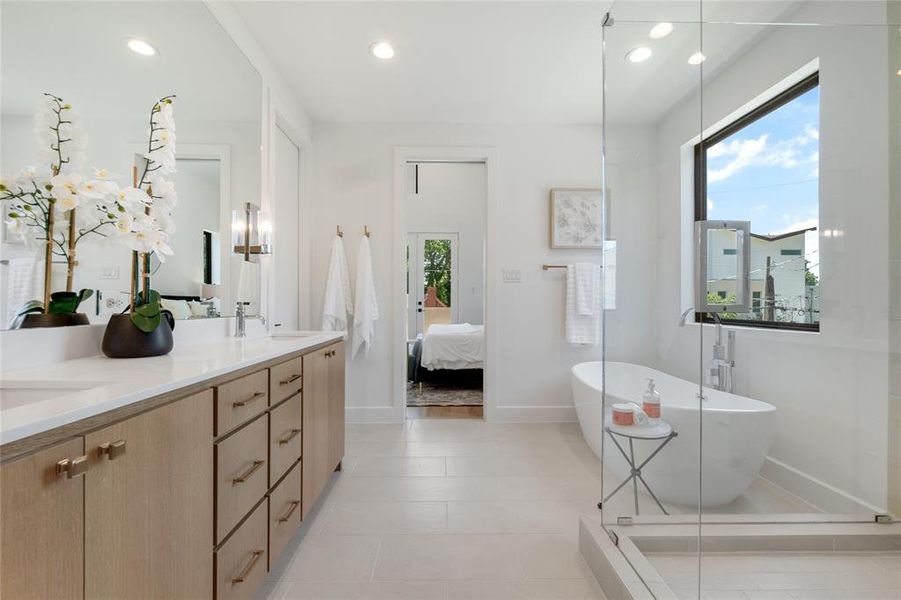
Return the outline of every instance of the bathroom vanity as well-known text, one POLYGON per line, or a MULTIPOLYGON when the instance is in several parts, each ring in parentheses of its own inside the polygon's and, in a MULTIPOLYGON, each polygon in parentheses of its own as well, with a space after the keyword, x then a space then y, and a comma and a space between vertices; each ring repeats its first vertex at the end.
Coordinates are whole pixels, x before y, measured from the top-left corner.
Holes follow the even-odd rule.
POLYGON ((170 356, 118 361, 97 356, 65 361, 45 367, 4 372, 0 400, 0 598, 251 598, 325 488, 333 471, 340 469, 344 451, 344 343, 338 334, 316 334, 253 339, 228 339, 178 346, 170 356))

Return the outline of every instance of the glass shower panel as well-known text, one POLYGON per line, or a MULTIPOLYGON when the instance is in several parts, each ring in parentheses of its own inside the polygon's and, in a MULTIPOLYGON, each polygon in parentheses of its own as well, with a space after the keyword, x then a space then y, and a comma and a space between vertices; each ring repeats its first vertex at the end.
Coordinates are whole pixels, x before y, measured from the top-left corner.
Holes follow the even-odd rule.
MULTIPOLYGON (((688 11, 686 2, 674 13, 674 3, 618 2, 604 28, 604 182, 608 249, 604 254, 605 282, 615 267, 615 304, 606 299, 603 328, 602 407, 598 414, 594 448, 602 453, 602 524, 632 566, 645 561, 640 555, 645 549, 629 535, 643 525, 676 527, 697 542, 699 519, 701 370, 699 366, 700 332, 691 314, 680 328, 680 316, 693 306, 693 198, 686 165, 701 134, 700 65, 688 59, 701 50, 700 23, 683 20, 698 16, 698 2, 688 11), (662 370, 661 353, 672 361, 662 370), (669 31, 661 36, 657 25, 662 22, 669 31)), ((652 593, 661 582, 647 580, 645 584, 652 593)), ((644 571, 635 568, 639 580, 644 581, 644 571)), ((698 560, 697 545, 688 551, 698 560)))
MULTIPOLYGON (((899 272, 890 245, 898 235, 898 155, 889 151, 897 146, 899 58, 897 43, 898 27, 886 25, 886 3, 881 3, 882 23, 865 19, 852 3, 809 2, 778 24, 778 15, 757 15, 766 24, 703 22, 703 104, 704 140, 694 154, 696 219, 749 221, 751 234, 750 303, 748 310, 720 313, 721 328, 714 322, 706 326, 702 363, 705 381, 702 436, 701 561, 697 593, 714 595, 728 578, 733 592, 776 591, 771 585, 806 598, 851 589, 851 597, 901 597, 901 581, 877 571, 870 581, 857 566, 865 560, 850 550, 869 551, 866 560, 877 560, 889 545, 846 544, 841 532, 872 524, 899 509, 891 491, 898 487, 898 399, 892 393, 892 372, 900 363, 891 360, 892 289, 897 293, 899 272), (784 552, 783 561, 801 557, 787 583, 771 553, 784 552), (728 380, 716 377, 716 368, 727 368, 728 380)), ((729 296, 728 282, 709 278, 710 296, 729 296)), ((669 585, 677 594, 691 591, 674 580, 669 585)), ((723 261, 735 258, 717 247, 723 261)))

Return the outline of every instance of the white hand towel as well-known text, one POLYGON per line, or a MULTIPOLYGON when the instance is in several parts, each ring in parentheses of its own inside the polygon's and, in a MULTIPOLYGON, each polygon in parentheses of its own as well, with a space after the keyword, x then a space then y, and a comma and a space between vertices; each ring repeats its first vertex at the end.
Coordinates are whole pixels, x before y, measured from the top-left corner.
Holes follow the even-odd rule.
POLYGON ((353 333, 353 356, 356 356, 360 349, 364 349, 366 355, 374 342, 375 324, 379 317, 378 304, 375 287, 371 251, 369 238, 364 236, 361 241, 358 257, 355 292, 354 322, 353 333))
POLYGON ((592 263, 580 263, 575 265, 567 265, 566 282, 565 331, 566 341, 571 344, 590 345, 600 344, 601 328, 600 281, 600 266, 592 263))
POLYGON ((351 292, 350 277, 342 237, 336 235, 333 242, 327 279, 323 308, 322 329, 326 331, 348 331, 348 314, 353 314, 354 310, 351 292))
POLYGON ((16 256, 8 259, 8 282, 6 304, 6 313, 3 320, 3 324, 10 324, 23 304, 29 301, 36 300, 42 301, 43 295, 43 262, 39 261, 35 255, 28 254, 23 256, 16 256))

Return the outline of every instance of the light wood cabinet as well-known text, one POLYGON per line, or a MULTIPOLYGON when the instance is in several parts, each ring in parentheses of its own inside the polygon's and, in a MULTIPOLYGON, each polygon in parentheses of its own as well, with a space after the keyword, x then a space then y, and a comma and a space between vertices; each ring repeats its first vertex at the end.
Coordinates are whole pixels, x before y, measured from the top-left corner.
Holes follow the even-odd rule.
POLYGON ((270 563, 278 558, 318 499, 344 456, 344 344, 340 342, 304 353, 298 352, 242 371, 240 376, 222 375, 124 407, 128 412, 112 412, 67 425, 68 430, 54 438, 37 437, 28 449, 2 447, 0 470, 0 598, 70 600, 168 598, 251 598, 265 577, 270 563))
POLYGON ((207 390, 89 434, 83 440, 91 463, 85 482, 84 504, 85 598, 210 598, 212 593, 213 489, 213 447, 210 427, 213 417, 213 392, 207 390))
POLYGON ((268 425, 266 416, 262 415, 232 435, 217 443, 215 448, 216 474, 216 541, 220 543, 234 527, 265 494, 268 488, 268 425))
POLYGON ((329 462, 332 469, 339 468, 344 456, 345 449, 345 350, 343 343, 332 346, 329 362, 329 462))
POLYGON ((304 382, 303 395, 303 442, 302 475, 303 517, 307 515, 326 486, 333 471, 339 468, 344 455, 345 404, 344 399, 345 356, 344 343, 340 342, 304 356, 303 361, 304 382))
POLYGON ((84 477, 77 475, 69 479, 67 472, 57 473, 57 462, 65 460, 71 461, 83 455, 83 439, 78 437, 4 465, 0 469, 0 581, 0 599, 78 599, 83 597, 83 574, 84 477))
POLYGON ((302 518, 306 518, 328 481, 331 471, 329 467, 329 409, 328 405, 329 383, 329 357, 327 353, 331 351, 327 348, 303 356, 304 381, 303 402, 302 499, 302 518))

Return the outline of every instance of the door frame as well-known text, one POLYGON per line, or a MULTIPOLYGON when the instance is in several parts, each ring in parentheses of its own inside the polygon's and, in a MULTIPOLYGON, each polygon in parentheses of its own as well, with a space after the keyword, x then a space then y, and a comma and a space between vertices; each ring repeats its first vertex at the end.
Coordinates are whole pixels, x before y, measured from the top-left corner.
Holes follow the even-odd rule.
MULTIPOLYGON (((486 353, 483 375, 484 418, 488 421, 498 420, 495 373, 496 355, 497 310, 496 301, 498 264, 495 232, 498 218, 497 189, 497 151, 495 147, 479 146, 395 146, 393 159, 394 181, 392 209, 393 221, 392 280, 391 298, 393 374, 392 379, 393 398, 389 421, 403 423, 406 418, 407 347, 405 334, 407 319, 405 298, 407 279, 406 254, 406 190, 405 167, 408 162, 445 161, 452 162, 479 162, 485 165, 486 185, 484 294, 483 298, 486 353)), ((374 410, 365 420, 384 421, 374 410)))
MULTIPOLYGON (((451 317, 452 323, 460 323, 459 282, 460 234, 456 232, 407 232, 408 245, 412 236, 416 241, 416 253, 409 256, 416 261, 416 268, 414 277, 416 286, 408 285, 408 290, 416 289, 416 300, 423 288, 424 276, 423 264, 420 253, 422 247, 419 243, 429 239, 438 240, 451 240, 451 317)), ((417 329, 418 331, 421 319, 424 323, 424 312, 415 313, 422 316, 417 316, 417 329)))

